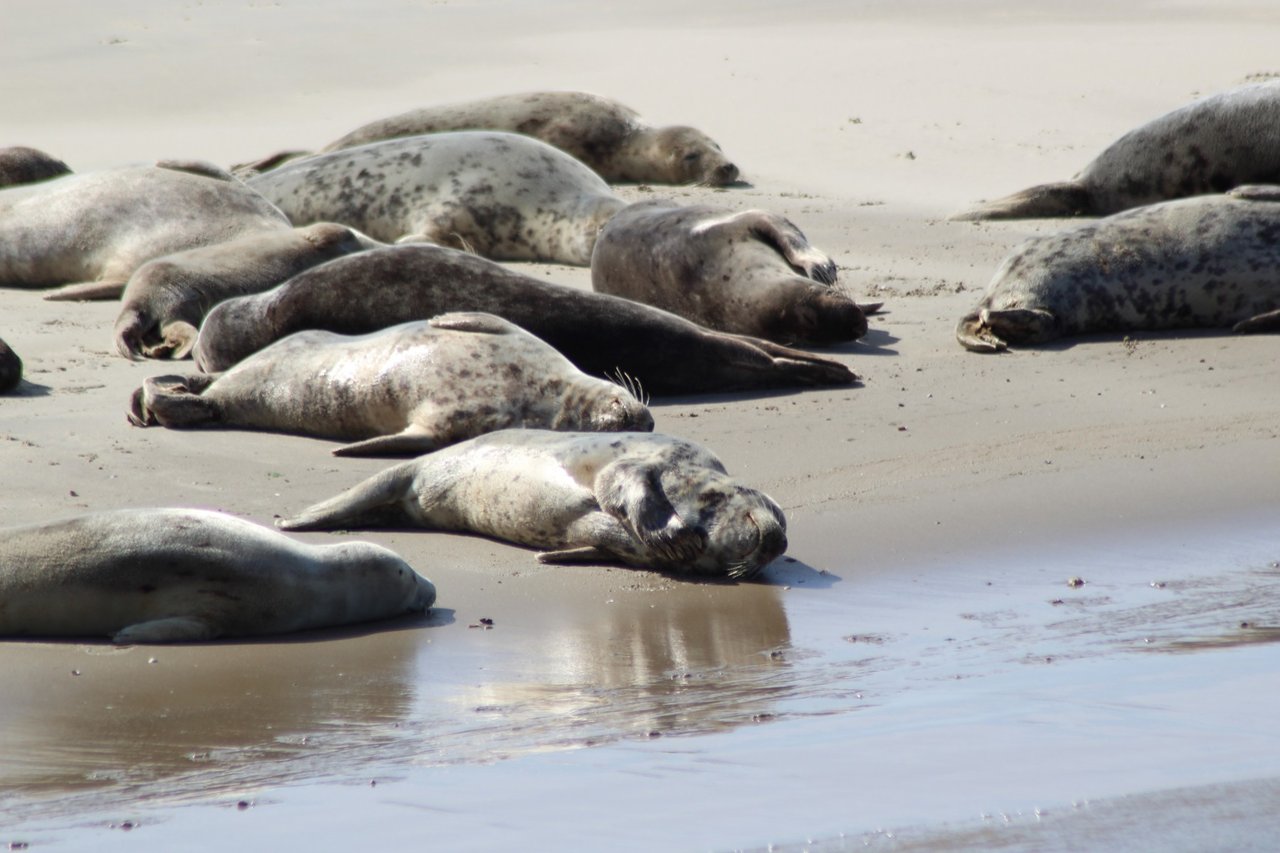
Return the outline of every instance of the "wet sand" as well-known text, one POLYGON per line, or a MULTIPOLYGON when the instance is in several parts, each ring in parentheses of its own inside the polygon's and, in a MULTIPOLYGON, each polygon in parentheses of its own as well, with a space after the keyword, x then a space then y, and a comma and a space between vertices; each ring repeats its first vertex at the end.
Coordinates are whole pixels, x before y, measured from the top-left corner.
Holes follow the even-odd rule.
MULTIPOLYGON (((16 2, 3 41, 7 143, 40 146, 80 171, 165 157, 203 157, 229 165, 283 148, 318 147, 369 119, 425 104, 528 88, 579 88, 615 96, 655 121, 702 127, 734 157, 752 186, 727 190, 625 187, 622 193, 781 211, 842 264, 841 280, 859 296, 887 302, 866 340, 834 351, 866 380, 858 388, 653 401, 657 429, 708 444, 740 478, 771 493, 787 512, 791 550, 757 584, 700 584, 622 568, 538 566, 529 551, 477 538, 405 531, 355 534, 393 547, 439 586, 439 606, 425 619, 282 641, 151 648, 68 642, 0 645, 0 840, 43 849, 183 849, 440 845, 449 849, 929 849, 1264 849, 1275 836, 1280 589, 1280 425, 1274 337, 1237 338, 1209 332, 1096 337, 991 358, 963 352, 951 332, 1011 247, 1059 222, 957 223, 944 217, 969 203, 1071 175, 1122 131, 1192 99, 1273 70, 1280 17, 1262 3, 1151 3, 1122 14, 1103 4, 808 4, 782 19, 766 4, 655 5, 608 13, 583 4, 372 2, 363 18, 330 2, 162 4, 133 0, 104 9, 16 2)), ((0 403, 1 508, 14 525, 120 506, 201 506, 267 523, 354 484, 387 462, 329 457, 333 443, 282 435, 132 429, 124 419, 129 394, 145 377, 195 368, 121 360, 109 343, 116 305, 47 303, 37 293, 0 291, 1 334, 26 361, 28 385, 0 403)), ((587 270, 520 264, 524 271, 588 288, 587 270)))

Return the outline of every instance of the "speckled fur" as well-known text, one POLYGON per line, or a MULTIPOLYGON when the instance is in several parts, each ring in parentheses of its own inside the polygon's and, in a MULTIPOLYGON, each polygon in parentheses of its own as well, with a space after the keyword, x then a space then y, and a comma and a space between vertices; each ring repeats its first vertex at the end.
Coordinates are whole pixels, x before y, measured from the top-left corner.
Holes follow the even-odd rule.
POLYGON ((867 332, 867 320, 855 302, 835 286, 838 268, 833 260, 812 246, 796 226, 783 217, 756 210, 734 213, 708 206, 679 206, 667 200, 636 203, 619 212, 602 230, 592 257, 592 282, 594 289, 659 307, 716 330, 755 336, 786 344, 829 344, 857 339, 867 332))
POLYGON ((450 311, 481 311, 501 316, 543 339, 589 375, 617 377, 620 372, 637 380, 647 394, 671 394, 820 385, 848 385, 857 379, 843 364, 761 340, 711 331, 664 311, 624 299, 548 282, 465 253, 434 246, 408 245, 376 249, 331 261, 297 276, 268 292, 224 301, 206 316, 194 353, 197 365, 206 372, 222 371, 275 340, 302 329, 319 328, 349 334, 359 334, 450 311))
POLYGON ((315 330, 298 332, 262 350, 209 382, 209 376, 152 378, 134 394, 131 420, 138 425, 239 427, 290 432, 350 440, 388 436, 395 440, 366 442, 345 448, 344 454, 425 452, 507 426, 574 430, 652 430, 653 420, 646 407, 618 384, 586 376, 546 343, 508 322, 489 314, 455 313, 353 337, 315 330))
POLYGON ((465 249, 491 259, 552 261, 587 266, 600 227, 625 204, 598 175, 565 153, 530 137, 498 132, 459 132, 393 139, 298 160, 248 180, 249 184, 281 207, 298 226, 324 220, 346 224, 385 242, 418 241, 465 249))
POLYGON ((17 185, 34 183, 71 173, 70 168, 62 161, 34 148, 20 146, 0 147, 0 188, 17 185))
POLYGON ((297 542, 274 531, 222 513, 187 509, 128 509, 93 514, 42 524, 0 530, 0 636, 110 637, 117 643, 195 642, 219 638, 270 635, 392 617, 426 610, 435 600, 435 588, 394 553, 376 544, 357 542, 318 546, 297 542))
POLYGON ((1007 344, 1036 344, 1059 337, 1091 332, 1190 327, 1230 327, 1280 308, 1280 188, 1241 187, 1227 195, 1198 197, 1148 206, 1028 241, 1006 258, 997 271, 982 302, 960 321, 956 334, 964 346, 979 351, 1000 350, 1007 344), (1256 193, 1263 198, 1239 197, 1256 193))
POLYGON ((1101 153, 1069 182, 1037 186, 958 214, 955 218, 972 220, 1109 214, 1156 202, 1209 193, 1220 193, 1239 185, 1280 183, 1280 79, 1246 85, 1207 97, 1154 120, 1125 134, 1101 153))
POLYGON ((70 283, 115 282, 122 288, 131 274, 146 261, 170 253, 221 242, 255 231, 284 230, 291 227, 284 214, 255 192, 228 176, 213 178, 216 166, 200 173, 172 167, 146 166, 72 175, 0 190, 0 286, 40 288, 70 283))
POLYGON ((371 520, 408 523, 432 529, 474 532, 554 552, 540 555, 543 562, 604 561, 710 576, 750 577, 786 550, 785 519, 780 508, 765 494, 738 484, 713 454, 692 442, 655 433, 562 433, 504 429, 383 471, 361 484, 282 523, 286 529, 325 529, 360 525, 371 520))

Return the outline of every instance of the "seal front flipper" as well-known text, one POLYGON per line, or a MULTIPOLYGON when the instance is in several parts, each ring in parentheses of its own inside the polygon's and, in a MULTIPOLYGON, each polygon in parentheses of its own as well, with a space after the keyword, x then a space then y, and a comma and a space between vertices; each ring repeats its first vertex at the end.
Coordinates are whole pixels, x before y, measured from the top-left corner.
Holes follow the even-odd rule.
POLYGON ((483 312, 450 312, 431 318, 428 322, 430 326, 442 329, 491 334, 511 334, 521 332, 520 328, 509 321, 495 315, 483 312))
POLYGON ((617 556, 596 546, 582 546, 551 551, 540 552, 535 556, 538 562, 548 564, 597 563, 613 563, 618 561, 617 556))
POLYGON ((132 624, 115 633, 111 639, 114 644, 142 644, 184 642, 197 642, 215 639, 218 635, 207 622, 193 617, 171 617, 132 624))
POLYGON ((838 267, 834 260, 811 245, 797 226, 785 218, 763 211, 754 210, 741 214, 742 219, 747 223, 753 235, 775 249, 791 267, 810 279, 828 285, 835 284, 838 276, 838 267))
POLYGON ((383 525, 409 520, 410 516, 404 503, 411 495, 418 460, 412 460, 387 469, 338 495, 306 509, 293 518, 277 520, 277 527, 286 530, 314 530, 383 525))
POLYGON ((44 299, 48 301, 101 301, 118 299, 122 296, 127 282, 123 281, 96 281, 68 284, 55 289, 45 295, 44 299))
POLYGON ((1238 334, 1273 333, 1280 333, 1280 309, 1259 314, 1237 323, 1232 330, 1238 334))
POLYGON ((948 218, 953 221, 974 221, 1004 219, 1072 217, 1093 214, 1094 205, 1089 192, 1083 185, 1073 181, 1068 181, 1035 186, 996 200, 983 203, 952 215, 948 218))
POLYGON ((618 519, 644 544, 672 563, 690 562, 705 550, 708 536, 704 530, 690 526, 679 516, 666 495, 661 483, 661 470, 657 464, 619 461, 605 466, 596 476, 594 490, 598 504, 604 512, 618 519))
POLYGON ((334 448, 331 454, 342 457, 357 456, 402 455, 421 455, 438 449, 439 445, 437 440, 420 428, 412 426, 395 435, 380 436, 334 448))

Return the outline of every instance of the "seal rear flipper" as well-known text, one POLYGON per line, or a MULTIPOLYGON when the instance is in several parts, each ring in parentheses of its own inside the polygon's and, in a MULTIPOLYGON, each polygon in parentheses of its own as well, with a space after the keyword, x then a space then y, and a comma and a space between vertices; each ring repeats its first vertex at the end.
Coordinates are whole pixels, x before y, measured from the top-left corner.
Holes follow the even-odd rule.
MULTIPOLYGON (((857 383, 861 378, 843 363, 759 338, 743 335, 708 331, 707 334, 730 340, 736 352, 726 354, 726 359, 736 368, 763 376, 785 372, 789 382, 799 385, 818 386, 848 385, 857 383)), ((778 383, 765 381, 752 387, 779 387, 778 383)))
POLYGON ((175 428, 187 427, 219 420, 219 413, 214 403, 200 396, 221 374, 197 374, 189 376, 167 375, 145 379, 143 386, 135 390, 131 398, 131 408, 127 418, 134 426, 144 427, 158 424, 166 427, 175 428))
POLYGON ((147 358, 162 359, 184 359, 190 356, 198 337, 198 328, 189 322, 179 320, 166 324, 162 329, 163 339, 158 343, 142 345, 142 352, 147 358))
POLYGON ((1231 197, 1243 200, 1267 202, 1280 202, 1280 186, 1268 184, 1251 184, 1238 186, 1231 189, 1225 194, 1231 197))
POLYGON ((302 150, 284 150, 252 162, 231 165, 231 172, 236 176, 243 179, 274 169, 288 161, 304 157, 311 156, 313 152, 302 150))
POLYGON ((68 284, 55 289, 45 295, 44 299, 48 301, 101 301, 118 299, 122 296, 127 282, 123 281, 96 281, 68 284))
POLYGON ((956 329, 956 337, 960 344, 970 351, 988 353, 1005 351, 1008 347, 1007 343, 994 334, 982 320, 978 311, 963 317, 956 329))
POLYGON ((277 526, 284 530, 317 530, 338 528, 387 525, 410 520, 403 503, 413 482, 416 461, 410 461, 385 470, 330 499, 311 506, 292 518, 277 520, 277 526))
POLYGON ((1280 333, 1280 309, 1259 314, 1237 323, 1232 329, 1233 333, 1242 334, 1269 333, 1280 333))
POLYGON ((132 624, 115 633, 111 639, 114 644, 142 644, 207 641, 215 638, 219 635, 207 622, 193 617, 171 617, 132 624))
POLYGON ((422 430, 411 426, 403 432, 394 435, 380 436, 338 447, 332 450, 332 455, 345 457, 354 456, 403 455, 421 455, 438 449, 438 443, 436 439, 422 430))
POLYGON ((678 514, 667 497, 661 483, 661 471, 656 464, 618 461, 605 466, 595 477, 594 492, 602 511, 615 518, 634 534, 638 540, 668 562, 676 563, 692 561, 706 549, 707 537, 705 530, 688 525, 678 514))
POLYGON ((954 221, 974 221, 1004 219, 1072 217, 1094 214, 1094 206, 1090 193, 1082 184, 1072 181, 1035 186, 1002 198, 980 204, 948 217, 954 221))
POLYGON ((883 302, 870 302, 868 303, 858 302, 857 305, 864 315, 872 315, 880 312, 884 304, 883 302))

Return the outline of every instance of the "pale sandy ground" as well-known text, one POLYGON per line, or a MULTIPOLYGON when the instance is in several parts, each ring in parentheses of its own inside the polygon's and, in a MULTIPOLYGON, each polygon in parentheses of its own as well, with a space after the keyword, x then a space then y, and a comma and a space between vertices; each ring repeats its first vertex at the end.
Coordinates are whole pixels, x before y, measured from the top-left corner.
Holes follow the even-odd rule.
MULTIPOLYGON (((609 11, 578 2, 67 2, 6 0, 0 54, 4 144, 35 144, 86 170, 169 156, 239 162, 280 148, 318 146, 369 119, 423 104, 533 88, 579 88, 615 96, 660 123, 692 122, 722 142, 753 186, 729 191, 660 190, 677 198, 784 212, 841 263, 844 283, 887 304, 864 342, 836 352, 866 378, 862 388, 654 402, 658 429, 707 443, 745 480, 775 495, 790 519, 791 551, 760 583, 706 586, 623 569, 537 567, 528 551, 479 539, 413 532, 360 534, 395 548, 439 585, 439 607, 427 621, 287 642, 120 649, 84 643, 7 643, 0 647, 0 840, 42 849, 733 849, 1271 849, 1277 835, 1280 784, 1280 616, 1280 395, 1275 340, 1204 333, 1099 338, 988 358, 961 351, 951 332, 1008 249, 1058 223, 963 224, 944 216, 978 199, 1069 176, 1122 131, 1201 95, 1280 69, 1280 14, 1270 2, 647 2, 609 11)), ((0 292, 0 334, 26 359, 28 386, 0 403, 4 521, 18 524, 119 506, 214 506, 265 523, 351 485, 384 463, 330 458, 328 443, 288 436, 134 430, 123 417, 129 391, 170 365, 128 363, 108 351, 114 305, 45 303, 37 293, 0 292)), ((527 266, 560 281, 588 286, 586 270, 527 266)))

